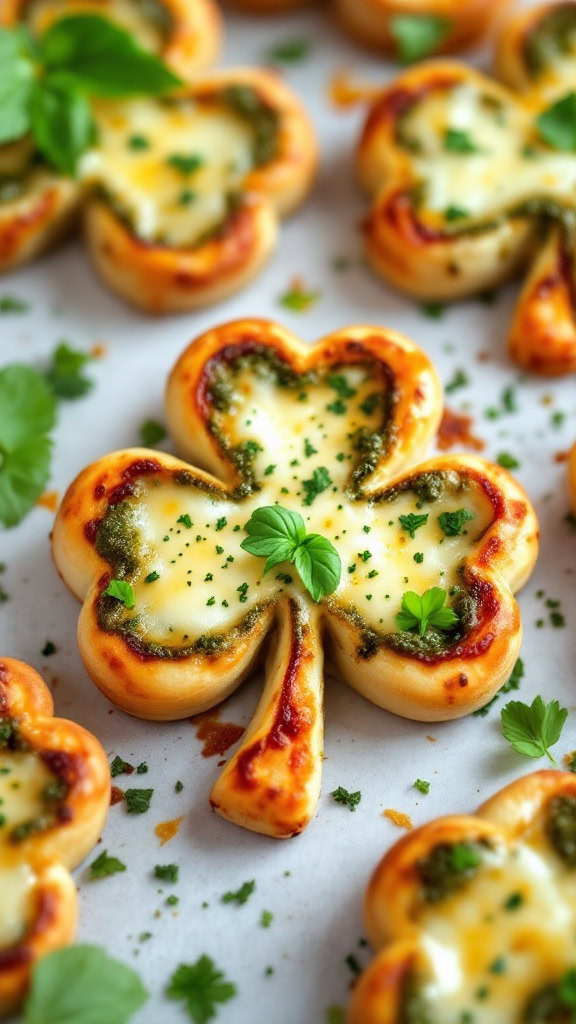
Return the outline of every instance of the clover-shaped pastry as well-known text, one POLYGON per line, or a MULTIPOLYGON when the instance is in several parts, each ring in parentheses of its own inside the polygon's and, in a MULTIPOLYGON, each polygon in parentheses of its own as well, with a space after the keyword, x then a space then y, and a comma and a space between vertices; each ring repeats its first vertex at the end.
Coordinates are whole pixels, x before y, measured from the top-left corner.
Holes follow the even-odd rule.
MULTIPOLYGON (((334 12, 344 29, 365 45, 394 54, 402 60, 412 61, 436 53, 450 52, 472 44, 485 34, 497 16, 507 4, 509 0, 469 0, 465 3, 459 3, 455 0, 332 0, 334 12)), ((277 13, 302 6, 307 0, 234 0, 237 7, 260 14, 277 13)))
POLYGON ((528 277, 521 294, 509 335, 510 355, 522 366, 546 375, 576 371, 576 332, 573 293, 573 237, 576 208, 576 137, 571 137, 576 37, 576 4, 559 3, 531 9, 506 29, 497 50, 497 69, 506 86, 464 65, 446 61, 420 65, 400 75, 372 104, 357 151, 359 175, 374 201, 365 226, 366 253, 377 272, 407 293, 430 299, 456 299, 492 288, 529 265, 528 277))
POLYGON ((446 1024, 513 1022, 560 1024, 574 1020, 576 968, 576 778, 567 772, 539 771, 520 779, 498 792, 473 816, 442 817, 407 835, 391 849, 378 866, 366 893, 365 918, 370 939, 379 953, 355 986, 347 1019, 350 1024, 392 1024, 437 1021, 446 1024))
POLYGON ((96 268, 114 291, 144 310, 155 313, 188 310, 217 300, 247 283, 268 258, 276 240, 278 221, 302 201, 310 186, 317 158, 313 129, 295 96, 273 71, 243 68, 207 73, 170 95, 93 100, 95 143, 77 159, 75 179, 61 176, 40 158, 30 135, 0 146, 0 270, 7 270, 33 257, 64 232, 79 213, 83 212, 87 243, 96 268))
POLYGON ((85 469, 67 491, 54 526, 54 556, 59 572, 83 604, 78 639, 88 673, 109 699, 128 712, 149 719, 173 719, 198 713, 225 699, 256 666, 269 635, 264 694, 239 750, 232 756, 212 792, 212 805, 231 821, 274 836, 299 833, 313 815, 319 793, 322 755, 323 646, 335 671, 373 703, 407 717, 424 720, 454 719, 484 704, 510 673, 521 641, 520 613, 512 594, 529 576, 537 551, 537 522, 524 492, 503 469, 475 457, 447 456, 417 463, 439 424, 441 389, 429 359, 408 340, 384 328, 354 326, 332 333, 310 350, 276 323, 244 319, 213 329, 191 344, 174 367, 167 390, 167 418, 184 460, 142 449, 115 452, 85 469))
POLYGON ((53 717, 53 700, 41 677, 26 664, 5 657, 0 662, 0 1012, 14 1006, 25 990, 31 968, 38 957, 72 940, 76 929, 77 901, 75 885, 69 871, 84 858, 99 838, 110 801, 110 774, 106 755, 95 737, 75 723, 53 717))

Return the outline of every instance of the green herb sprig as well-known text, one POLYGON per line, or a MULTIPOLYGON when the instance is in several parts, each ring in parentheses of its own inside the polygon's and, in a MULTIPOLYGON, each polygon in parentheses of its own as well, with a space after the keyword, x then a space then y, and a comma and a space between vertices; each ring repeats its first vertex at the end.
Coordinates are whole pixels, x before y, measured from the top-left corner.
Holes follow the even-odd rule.
POLYGON ((182 83, 156 56, 141 48, 127 31, 98 14, 71 14, 56 21, 37 38, 24 27, 0 30, 0 144, 17 141, 30 133, 37 149, 55 169, 68 176, 75 176, 80 156, 95 140, 95 128, 89 97, 123 98, 138 95, 162 95, 182 83))
POLYGON ((242 549, 258 557, 267 558, 263 576, 275 565, 287 561, 294 565, 304 585, 316 602, 324 596, 333 593, 339 585, 341 574, 341 561, 338 553, 330 541, 318 534, 307 534, 305 524, 301 515, 279 505, 262 507, 255 510, 244 527, 249 536, 241 542, 242 549))

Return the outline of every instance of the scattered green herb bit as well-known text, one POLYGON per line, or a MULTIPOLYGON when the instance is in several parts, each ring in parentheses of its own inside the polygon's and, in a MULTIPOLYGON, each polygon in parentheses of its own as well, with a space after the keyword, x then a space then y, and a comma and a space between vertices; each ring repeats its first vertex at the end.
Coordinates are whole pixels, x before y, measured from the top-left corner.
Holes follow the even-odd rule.
POLYGON ((226 892, 221 898, 221 903, 230 903, 234 902, 238 905, 242 905, 246 903, 256 888, 256 883, 254 879, 243 883, 238 890, 226 892))
POLYGON ((310 506, 318 495, 329 487, 332 483, 331 477, 326 467, 318 467, 313 471, 313 475, 311 479, 302 481, 302 485, 306 493, 302 503, 303 505, 310 506))
POLYGON ((428 519, 428 514, 416 515, 412 513, 399 516, 399 521, 403 529, 407 531, 412 539, 414 539, 416 530, 427 523, 428 519))
POLYGON ((174 906, 178 905, 179 901, 179 897, 173 894, 167 897, 165 902, 167 906, 174 906))
POLYGON ((156 581, 160 578, 160 574, 154 570, 145 577, 144 582, 149 584, 156 581))
POLYGON ((293 288, 280 296, 279 301, 284 307, 292 311, 301 312, 305 311, 315 304, 321 296, 319 292, 306 291, 299 288, 293 288))
POLYGON ((178 882, 179 874, 179 866, 175 864, 171 864, 161 865, 157 864, 154 868, 154 876, 159 879, 172 883, 178 882))
POLYGON ((420 792, 424 794, 428 794, 430 789, 430 782, 419 779, 417 778, 413 785, 413 787, 420 791, 420 792))
POLYGON ((134 788, 125 790, 124 796, 126 801, 128 813, 135 814, 146 813, 149 809, 154 789, 138 789, 134 788))
POLYGON ((24 1024, 62 1024, 66 1021, 76 1024, 94 1024, 105 1021, 109 1024, 126 1024, 132 1016, 147 1000, 148 994, 136 972, 119 961, 113 959, 100 947, 88 945, 76 945, 49 953, 35 961, 33 966, 30 987, 24 1006, 24 1024))
POLYGON ((406 64, 420 60, 436 52, 450 30, 450 21, 440 16, 421 14, 394 14, 389 19, 389 29, 395 44, 396 56, 401 63, 406 64))
POLYGON ((148 773, 149 767, 148 769, 148 765, 146 762, 142 762, 137 766, 136 771, 136 773, 140 775, 148 773))
POLYGON ((268 910, 263 910, 261 914, 260 923, 263 928, 268 928, 270 927, 274 917, 273 913, 268 910))
POLYGON ((139 134, 134 134, 128 138, 128 147, 135 151, 147 150, 150 146, 149 140, 146 136, 139 134))
POLYGON ((566 412, 558 410, 552 414, 551 419, 551 423, 553 427, 559 429, 563 425, 566 418, 566 412))
POLYGON ((267 558, 263 575, 276 564, 286 561, 294 564, 304 585, 315 601, 335 590, 340 582, 341 568, 340 557, 330 541, 318 534, 307 534, 305 524, 301 515, 278 505, 257 508, 245 526, 248 536, 241 543, 242 548, 255 556, 267 558))
POLYGON ((343 400, 339 397, 332 402, 326 405, 326 410, 336 415, 344 415, 347 411, 347 407, 343 400))
POLYGON ((523 755, 535 758, 547 756, 552 763, 556 763, 549 750, 559 739, 568 713, 567 709, 561 707, 556 699, 546 704, 539 694, 530 705, 517 701, 511 701, 501 710, 502 731, 504 736, 515 750, 523 755))
POLYGON ((357 958, 354 954, 350 954, 345 958, 345 962, 354 976, 359 976, 362 970, 357 958))
POLYGON ((153 447, 165 438, 167 433, 166 429, 163 424, 156 420, 152 419, 147 419, 140 427, 139 433, 141 442, 144 447, 153 447))
POLYGON ((336 391, 341 398, 350 398, 356 395, 357 391, 349 385, 347 378, 342 374, 333 374, 328 377, 327 382, 329 386, 336 391))
POLYGON ((92 357, 84 353, 73 349, 65 342, 61 342, 53 352, 51 363, 46 373, 46 381, 57 398, 64 399, 74 399, 84 396, 93 388, 93 381, 82 374, 82 370, 92 357))
POLYGON ((446 536, 453 536, 460 535, 464 524, 475 518, 475 513, 468 512, 464 507, 454 511, 441 513, 438 517, 439 525, 446 536))
POLYGON ((358 552, 358 557, 362 559, 363 562, 367 562, 372 556, 372 553, 368 550, 366 549, 362 552, 358 552))
POLYGON ((187 176, 197 171, 204 165, 205 161, 201 154, 173 154, 168 157, 166 161, 169 165, 176 169, 182 176, 187 176))
POLYGON ((550 105, 537 119, 537 125, 540 136, 546 143, 554 149, 567 152, 576 152, 576 92, 570 91, 564 96, 550 105))
POLYGON ((4 295, 0 297, 0 314, 22 314, 28 312, 30 307, 29 303, 12 295, 4 295))
POLYGON ((92 863, 89 867, 90 875, 90 879, 98 879, 122 872, 126 871, 126 865, 117 858, 109 855, 105 849, 92 863))
POLYGON ((221 517, 217 520, 215 528, 217 532, 221 531, 227 525, 227 521, 226 517, 221 517))
POLYGON ((449 205, 444 212, 444 216, 446 221, 450 222, 464 218, 469 216, 469 211, 455 205, 449 205))
POLYGON ((56 405, 54 396, 42 375, 33 369, 23 365, 13 364, 0 369, 0 408, 2 412, 0 420, 0 524, 8 527, 17 525, 29 511, 44 489, 49 477, 52 443, 48 436, 56 421, 56 405))
POLYGON ((421 552, 417 552, 413 555, 413 559, 416 563, 421 564, 424 560, 424 554, 421 552))
POLYGON ((293 581, 293 577, 286 573, 281 572, 276 575, 276 579, 280 580, 287 584, 291 584, 293 581))
POLYGON ((264 472, 264 476, 270 476, 274 471, 277 467, 277 464, 270 464, 265 468, 264 472))
POLYGON ((347 806, 351 812, 355 812, 356 808, 361 801, 361 791, 351 792, 340 786, 331 793, 331 794, 335 802, 347 806))
POLYGON ((507 386, 502 393, 502 405, 505 411, 509 413, 513 413, 518 411, 518 405, 516 392, 515 388, 511 386, 507 386))
POLYGON ((421 313, 431 319, 440 319, 443 317, 446 310, 446 304, 438 301, 421 302, 419 306, 421 313))
POLYGON ((123 603, 127 609, 132 609, 135 605, 135 595, 132 585, 122 580, 112 579, 108 586, 103 592, 103 596, 107 596, 115 599, 123 603))
POLYGON ((520 892, 512 892, 506 899, 503 906, 506 911, 513 911, 517 909, 522 905, 524 901, 524 895, 520 892))
POLYGON ((179 779, 175 784, 175 791, 178 793, 182 792, 183 788, 184 788, 183 784, 179 779))
POLYGON ((520 464, 518 460, 508 452, 502 452, 498 454, 496 461, 499 465, 504 468, 509 470, 519 468, 520 464))
POLYGON ((234 984, 225 980, 225 974, 217 968, 210 957, 203 955, 193 964, 181 964, 172 975, 166 990, 167 996, 172 999, 185 1001, 190 1018, 197 1024, 205 1024, 216 1016, 216 1006, 229 1001, 236 995, 237 990, 234 984))
POLYGON ((213 606, 215 603, 216 599, 214 595, 213 595, 207 600, 206 605, 209 606, 213 606))
POLYGON ((195 202, 197 198, 197 193, 190 189, 183 189, 179 194, 178 199, 178 203, 183 206, 188 206, 195 202))
POLYGON ((346 1012, 344 1007, 334 1005, 327 1008, 326 1013, 326 1020, 325 1024, 345 1024, 346 1018, 346 1012))
POLYGON ((143 942, 147 941, 152 938, 152 932, 148 931, 144 931, 139 934, 138 939, 139 942, 143 942))
POLYGON ((271 61, 277 63, 287 63, 292 64, 302 62, 309 54, 310 48, 310 44, 307 40, 301 39, 291 39, 270 48, 267 52, 267 58, 271 61))
POLYGON ((445 385, 445 392, 450 395, 460 388, 468 386, 470 382, 468 375, 462 369, 457 369, 449 382, 445 385))
POLYGON ((317 450, 308 439, 305 439, 304 444, 304 451, 306 457, 310 457, 315 454, 317 454, 317 450))
POLYGON ((513 690, 518 690, 520 686, 520 681, 524 675, 524 664, 522 659, 518 658, 516 662, 509 678, 503 685, 489 702, 481 708, 472 713, 475 716, 485 717, 488 713, 490 708, 499 698, 500 694, 509 692, 513 690))
POLYGON ((467 132, 459 129, 450 128, 446 130, 444 137, 444 148, 446 151, 463 154, 468 154, 477 153, 481 151, 467 132))
POLYGON ((489 965, 488 969, 490 973, 499 975, 506 973, 506 960, 504 956, 499 956, 489 965))
POLYGON ((57 649, 56 645, 51 641, 47 640, 41 652, 43 656, 47 657, 52 655, 56 653, 57 649))
POLYGON ((440 588, 434 587, 425 591, 421 596, 412 591, 408 591, 403 595, 401 609, 395 617, 399 630, 410 630, 417 628, 420 636, 424 636, 430 625, 442 630, 452 630, 458 621, 458 617, 451 607, 445 607, 447 592, 440 588))
POLYGON ((133 766, 127 762, 125 762, 118 754, 111 763, 110 767, 111 777, 114 778, 122 774, 131 774, 133 770, 133 766))

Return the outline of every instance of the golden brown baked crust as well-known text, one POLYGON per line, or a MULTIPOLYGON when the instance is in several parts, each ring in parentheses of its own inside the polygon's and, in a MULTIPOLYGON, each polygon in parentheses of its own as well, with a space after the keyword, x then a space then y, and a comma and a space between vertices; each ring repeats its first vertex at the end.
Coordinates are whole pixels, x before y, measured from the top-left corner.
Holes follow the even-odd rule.
POLYGON ((230 694, 260 659, 265 638, 272 629, 264 694, 240 749, 229 760, 211 795, 214 807, 234 822, 278 837, 299 833, 314 813, 320 785, 322 734, 322 631, 327 638, 330 659, 339 675, 375 704, 414 719, 454 719, 484 704, 510 673, 521 643, 520 615, 512 593, 526 581, 535 560, 538 541, 537 521, 526 495, 510 475, 497 466, 469 456, 447 456, 417 463, 437 428, 441 410, 440 386, 427 356, 406 339, 384 328, 355 326, 332 333, 309 350, 277 323, 244 319, 211 330, 190 345, 172 371, 167 390, 167 422, 186 461, 144 448, 112 453, 85 469, 69 488, 56 518, 52 551, 61 576, 83 604, 79 625, 79 648, 90 676, 110 700, 133 715, 159 720, 189 716, 213 706, 230 694), (240 549, 244 525, 254 508, 276 502, 303 510, 308 528, 332 537, 340 514, 350 521, 335 541, 343 562, 340 588, 315 604, 295 573, 261 576, 264 563, 240 549), (421 594, 434 580, 454 581, 466 622, 450 643, 436 636, 434 649, 407 633, 399 639, 395 619, 407 575, 421 594), (437 513, 468 503, 478 524, 474 534, 443 539, 437 513), (429 509, 429 524, 415 541, 397 527, 397 514, 422 507, 429 509), (134 613, 104 594, 112 578, 129 580, 136 596, 134 613), (329 477, 313 500, 298 498, 312 483, 292 483, 313 470, 329 477), (359 383, 343 387, 350 404, 333 398, 343 372, 359 383), (254 434, 252 414, 269 417, 254 434), (432 560, 412 557, 420 546, 432 560), (365 453, 369 436, 375 456, 365 453))
MULTIPOLYGON (((567 879, 574 866, 563 861, 553 842, 549 825, 552 801, 565 798, 576 807, 576 777, 559 771, 539 771, 524 777, 503 788, 481 806, 476 815, 439 818, 403 837, 382 859, 370 881, 365 898, 365 923, 370 940, 377 952, 376 958, 360 977, 352 995, 347 1020, 349 1024, 397 1024, 409 998, 420 1007, 420 1013, 442 1013, 441 993, 458 989, 458 980, 463 973, 462 989, 476 967, 476 947, 464 945, 474 941, 474 929, 477 925, 479 945, 482 928, 491 928, 502 936, 500 965, 491 975, 508 970, 508 957, 535 950, 530 972, 524 971, 511 1002, 506 1005, 502 1019, 523 1019, 527 995, 559 980, 552 973, 559 937, 569 938, 570 926, 567 918, 561 917, 557 932, 550 931, 548 948, 538 946, 533 921, 522 926, 522 908, 548 877, 567 879), (464 845, 475 850, 478 858, 469 875, 452 890, 427 895, 426 886, 431 884, 425 866, 432 854, 464 845), (451 932, 443 933, 446 957, 452 957, 452 985, 433 987, 435 977, 428 954, 434 940, 425 945, 426 914, 433 911, 461 936, 461 948, 452 949, 451 932), (502 905, 489 915, 490 889, 480 894, 476 920, 457 911, 459 894, 472 894, 476 876, 481 887, 484 875, 496 883, 500 872, 506 872, 512 891, 504 890, 510 907, 502 905), (521 853, 527 848, 531 868, 536 857, 542 859, 541 873, 533 876, 534 891, 527 882, 521 853), (519 924, 509 949, 504 925, 515 916, 519 924), (423 982, 430 983, 424 1006, 417 1002, 425 988, 423 982)), ((484 949, 478 949, 480 963, 491 955, 484 932, 484 949)), ((486 966, 486 989, 484 998, 489 996, 490 974, 486 966)), ((556 906, 549 905, 546 912, 555 919, 556 906)), ((450 1003, 453 1014, 458 1009, 450 1003)))
MULTIPOLYGON (((159 0, 159 4, 166 14, 166 28, 159 36, 155 50, 177 75, 188 81, 199 71, 210 65, 218 56, 221 41, 222 21, 218 6, 211 0, 159 0)), ((48 3, 43 8, 41 18, 36 19, 43 30, 50 22, 68 14, 97 12, 115 21, 115 0, 55 0, 53 18, 48 3)), ((21 22, 30 23, 30 0, 3 0, 0 12, 0 26, 9 27, 21 22)))
MULTIPOLYGON (((9 818, 7 799, 3 799, 3 817, 0 827, 0 878, 4 895, 11 886, 12 873, 27 871, 27 914, 15 927, 16 939, 0 946, 0 1012, 14 1006, 25 992, 31 968, 38 957, 71 941, 75 933, 77 910, 76 888, 68 869, 75 867, 92 849, 102 830, 110 800, 110 774, 106 755, 95 737, 75 723, 53 717, 52 697, 40 676, 29 665, 4 657, 0 662, 0 723, 3 727, 0 754, 12 773, 18 771, 18 758, 33 757, 50 782, 51 792, 43 797, 42 816, 31 820, 19 820, 16 828, 9 818)), ((4 917, 1 923, 4 928, 8 923, 4 917)), ((3 914, 8 913, 3 901, 3 914)))
POLYGON ((446 61, 420 65, 401 74, 372 104, 357 151, 358 175, 374 202, 365 224, 366 255, 377 272, 402 290, 419 297, 453 300, 493 288, 529 265, 528 276, 518 302, 509 333, 509 352, 516 362, 533 372, 554 375, 576 370, 576 331, 573 289, 573 257, 568 224, 575 205, 557 166, 549 165, 550 174, 538 181, 534 167, 540 155, 549 162, 556 153, 538 137, 536 117, 573 86, 573 55, 554 50, 552 61, 536 67, 535 44, 560 15, 576 20, 575 3, 555 3, 524 11, 507 25, 498 44, 496 69, 505 86, 462 64, 446 61), (483 185, 478 169, 489 150, 476 145, 466 150, 463 135, 485 139, 489 112, 482 102, 501 113, 501 138, 493 142, 492 173, 483 185), (450 117, 461 138, 452 139, 452 152, 422 135, 425 104, 434 105, 435 117, 451 129, 450 117), (435 191, 453 193, 449 185, 456 161, 459 165, 459 196, 477 201, 478 210, 464 208, 466 202, 447 199, 443 210, 434 197, 435 191), (477 120, 463 134, 456 97, 466 95, 474 101, 477 120), (509 152, 502 166, 497 159, 514 140, 518 161, 509 152))

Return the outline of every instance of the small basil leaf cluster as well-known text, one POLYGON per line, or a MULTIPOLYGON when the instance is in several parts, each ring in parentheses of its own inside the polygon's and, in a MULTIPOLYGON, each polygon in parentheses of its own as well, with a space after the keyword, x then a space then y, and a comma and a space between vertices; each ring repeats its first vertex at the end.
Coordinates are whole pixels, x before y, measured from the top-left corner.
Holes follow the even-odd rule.
POLYGON ((89 96, 119 98, 140 95, 161 95, 182 83, 156 56, 141 48, 129 33, 98 14, 76 14, 59 19, 37 38, 24 27, 0 30, 0 145, 14 142, 31 135, 36 148, 52 166, 65 175, 75 176, 80 155, 95 141, 95 126, 89 101, 89 96))
POLYGON ((295 566, 304 585, 316 602, 337 590, 341 575, 341 562, 338 552, 327 538, 315 533, 307 534, 305 524, 301 515, 279 505, 257 508, 244 527, 249 536, 242 541, 241 547, 250 554, 267 559, 263 575, 276 565, 283 562, 289 562, 295 566))

